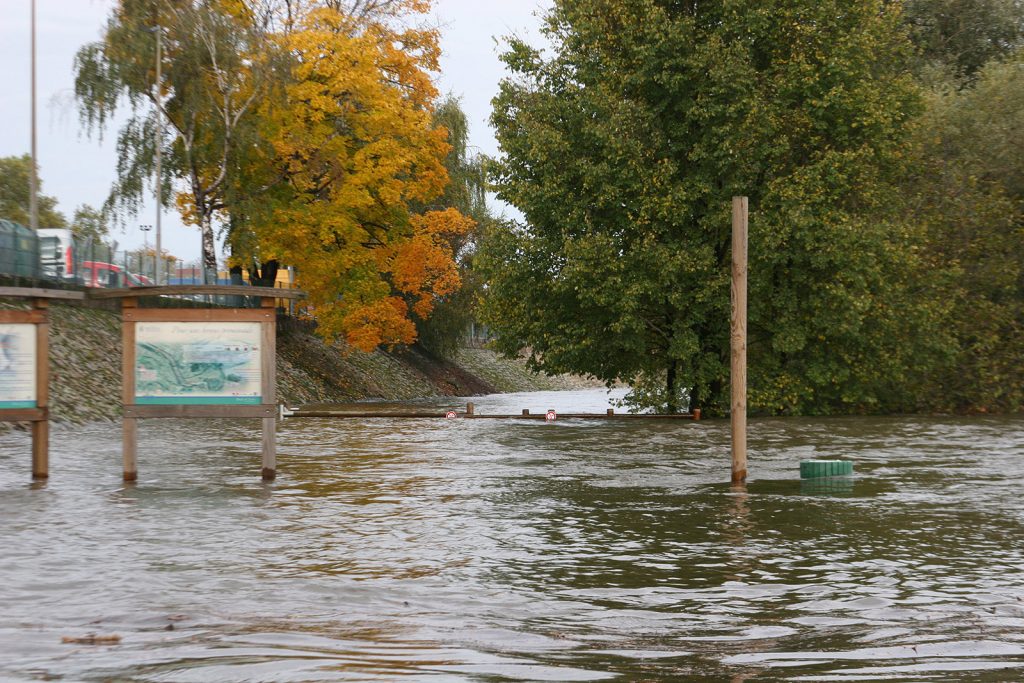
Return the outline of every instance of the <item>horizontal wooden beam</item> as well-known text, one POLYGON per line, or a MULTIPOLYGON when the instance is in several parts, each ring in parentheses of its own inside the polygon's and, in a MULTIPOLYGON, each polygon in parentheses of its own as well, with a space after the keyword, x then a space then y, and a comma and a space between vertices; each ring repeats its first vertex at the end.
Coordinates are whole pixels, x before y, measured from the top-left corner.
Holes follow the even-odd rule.
POLYGON ((274 310, 269 308, 249 309, 226 308, 220 309, 172 309, 154 308, 150 309, 126 308, 122 312, 122 320, 126 322, 275 322, 276 314, 274 310))
POLYGON ((0 422, 31 422, 44 421, 48 419, 48 408, 20 408, 18 409, 8 409, 0 410, 0 422))
MULTIPOLYGON (((298 410, 285 413, 285 417, 322 418, 364 418, 417 419, 444 419, 447 415, 443 412, 344 412, 320 410, 298 410)), ((572 419, 683 419, 692 420, 696 417, 691 413, 663 414, 630 414, 584 413, 561 413, 557 415, 557 420, 572 419)), ((499 414, 459 413, 457 417, 468 419, 509 419, 546 420, 546 412, 527 414, 499 414)))
POLYGON ((88 298, 93 299, 115 299, 164 296, 214 295, 245 296, 265 298, 292 299, 301 299, 306 298, 307 292, 296 289, 283 289, 268 287, 259 287, 236 285, 166 285, 164 286, 154 286, 119 288, 97 288, 88 290, 88 298))
POLYGON ((141 419, 146 418, 255 418, 277 417, 279 410, 277 404, 243 405, 124 405, 124 417, 141 419))
POLYGON ((35 309, 30 310, 8 309, 0 309, 0 323, 27 323, 38 324, 47 322, 47 315, 45 310, 35 309))
POLYGON ((0 298, 39 298, 54 299, 81 300, 85 299, 85 292, 84 291, 24 287, 0 287, 0 298))

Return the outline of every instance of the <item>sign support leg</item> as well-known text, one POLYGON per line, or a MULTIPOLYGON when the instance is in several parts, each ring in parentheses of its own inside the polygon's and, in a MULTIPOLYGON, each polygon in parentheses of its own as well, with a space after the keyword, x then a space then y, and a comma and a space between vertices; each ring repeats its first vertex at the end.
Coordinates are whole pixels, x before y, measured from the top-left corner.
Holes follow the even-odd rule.
MULTIPOLYGON (((262 375, 261 391, 263 404, 276 404, 276 322, 275 299, 268 297, 263 297, 260 302, 262 310, 270 312, 269 319, 262 323, 262 356, 261 361, 262 375)), ((262 421, 262 479, 267 482, 276 479, 276 417, 265 417, 262 421)))
MULTIPOLYGON (((122 407, 127 406, 135 403, 136 341, 136 325, 134 321, 125 320, 125 311, 137 308, 138 302, 136 298, 126 298, 122 302, 122 407)), ((124 416, 123 421, 123 479, 127 482, 137 481, 137 418, 124 416)))
POLYGON ((34 309, 41 312, 41 322, 36 324, 36 405, 42 412, 41 418, 31 423, 32 448, 32 478, 38 480, 47 479, 49 474, 49 416, 48 412, 49 392, 49 331, 48 312, 49 302, 44 299, 34 299, 32 305, 34 309))
POLYGON ((265 481, 273 481, 276 477, 276 417, 268 417, 262 419, 262 479, 265 481))
POLYGON ((136 481, 138 477, 137 470, 137 419, 127 417, 123 419, 123 479, 127 482, 132 482, 136 481))
POLYGON ((38 480, 44 480, 48 478, 49 474, 48 450, 49 442, 49 428, 48 420, 36 420, 31 423, 32 449, 32 478, 38 480))

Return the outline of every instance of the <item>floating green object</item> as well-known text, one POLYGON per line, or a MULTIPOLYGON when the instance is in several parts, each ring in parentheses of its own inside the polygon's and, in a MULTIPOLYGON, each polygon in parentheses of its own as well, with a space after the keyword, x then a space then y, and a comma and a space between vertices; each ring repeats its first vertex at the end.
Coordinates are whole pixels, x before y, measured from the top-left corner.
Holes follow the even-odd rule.
POLYGON ((845 476, 853 474, 853 465, 852 461, 835 460, 804 460, 800 462, 800 473, 801 479, 806 479, 826 477, 845 476))

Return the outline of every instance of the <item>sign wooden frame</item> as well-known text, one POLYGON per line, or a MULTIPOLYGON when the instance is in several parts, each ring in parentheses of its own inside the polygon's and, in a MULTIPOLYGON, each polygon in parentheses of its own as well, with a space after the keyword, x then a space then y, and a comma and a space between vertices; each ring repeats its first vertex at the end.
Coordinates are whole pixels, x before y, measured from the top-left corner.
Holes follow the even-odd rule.
POLYGON ((33 324, 35 328, 35 408, 14 408, 0 409, 0 422, 31 422, 32 456, 32 479, 47 479, 49 475, 49 412, 48 408, 49 356, 49 337, 48 302, 44 299, 32 299, 33 308, 28 310, 0 310, 0 324, 33 324))
POLYGON ((276 398, 276 298, 303 298, 305 294, 296 290, 280 290, 265 288, 205 286, 161 287, 134 288, 116 293, 112 290, 95 292, 94 298, 122 298, 122 337, 123 477, 125 481, 136 481, 138 477, 137 452, 139 419, 160 418, 209 418, 224 417, 261 419, 262 479, 268 482, 276 477, 276 425, 279 413, 276 398), (260 322, 260 372, 261 403, 250 405, 160 404, 136 404, 136 325, 141 322, 260 322), (138 308, 138 297, 162 294, 224 294, 229 289, 260 298, 260 309, 232 308, 190 309, 166 308, 138 308))
POLYGON ((138 309, 135 297, 122 300, 122 395, 123 413, 123 476, 125 481, 136 481, 138 477, 137 464, 138 419, 148 418, 204 418, 221 417, 258 418, 262 420, 262 479, 273 480, 276 476, 276 422, 278 411, 276 400, 276 312, 273 299, 261 298, 261 309, 138 309), (197 322, 259 322, 261 326, 261 405, 136 405, 136 323, 141 322, 197 322))
POLYGON ((0 287, 0 297, 28 300, 31 309, 0 309, 0 324, 35 324, 35 402, 36 408, 14 408, 0 409, 0 422, 31 422, 32 478, 38 480, 46 480, 49 475, 49 300, 82 300, 86 296, 79 291, 38 288, 6 287, 0 287))

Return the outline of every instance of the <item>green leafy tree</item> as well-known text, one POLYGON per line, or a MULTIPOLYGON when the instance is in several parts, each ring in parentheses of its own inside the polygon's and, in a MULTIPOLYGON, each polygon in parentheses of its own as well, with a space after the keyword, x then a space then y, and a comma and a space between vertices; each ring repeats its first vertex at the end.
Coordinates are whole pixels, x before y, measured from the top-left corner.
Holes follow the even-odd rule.
POLYGON ((965 88, 945 87, 934 90, 928 98, 928 109, 917 130, 920 156, 919 173, 911 179, 916 214, 928 232, 927 256, 944 275, 942 294, 950 309, 950 324, 956 340, 956 352, 950 363, 927 377, 929 405, 935 409, 965 411, 1024 411, 1024 271, 1024 126, 1024 75, 1017 56, 1003 62, 992 62, 981 69, 972 85, 965 88))
POLYGON ((1024 4, 1019 0, 904 0, 904 13, 913 40, 919 51, 921 67, 938 66, 958 77, 970 79, 989 61, 1004 58, 1024 43, 1024 4))
MULTIPOLYGON (((30 174, 32 165, 31 156, 26 154, 21 156, 0 157, 0 217, 28 226, 30 222, 30 174)), ((41 190, 37 190, 37 208, 38 226, 42 228, 58 228, 65 227, 67 222, 63 214, 57 210, 57 198, 42 194, 41 190)), ((41 188, 41 182, 37 182, 37 188, 41 188)))
POLYGON ((246 163, 244 159, 255 139, 249 132, 256 103, 263 92, 274 60, 266 34, 274 15, 270 5, 219 0, 190 0, 182 3, 163 0, 120 0, 112 13, 102 38, 80 49, 75 60, 75 92, 82 120, 90 131, 101 131, 119 108, 127 105, 131 115, 117 134, 118 176, 104 209, 121 217, 136 215, 154 178, 157 144, 162 152, 161 198, 165 204, 176 202, 185 220, 196 225, 201 231, 203 268, 208 274, 217 271, 214 220, 228 208, 227 198, 233 171, 246 163), (156 31, 161 32, 161 84, 156 85, 156 31), (163 121, 158 127, 157 110, 163 121))
POLYGON ((529 346, 533 366, 551 372, 571 371, 632 384, 632 403, 674 412, 686 403, 709 410, 724 410, 728 372, 730 196, 748 195, 751 207, 750 385, 753 408, 773 412, 840 412, 891 409, 907 404, 906 380, 920 364, 934 361, 946 348, 937 327, 943 312, 932 302, 911 296, 927 276, 914 248, 919 237, 903 221, 894 182, 904 171, 906 121, 920 109, 918 93, 904 68, 910 52, 898 6, 878 0, 810 0, 739 3, 705 0, 686 4, 656 0, 559 0, 546 19, 550 56, 514 39, 503 58, 514 75, 502 83, 492 120, 503 152, 494 176, 500 197, 522 210, 527 224, 489 232, 481 259, 489 278, 488 321, 507 353, 529 346))
POLYGON ((76 208, 71 224, 72 231, 76 238, 83 240, 91 240, 97 243, 104 241, 109 236, 109 226, 107 220, 102 211, 87 204, 83 204, 76 208))
POLYGON ((458 99, 449 95, 436 109, 433 116, 434 125, 448 130, 448 143, 451 148, 444 161, 449 180, 443 194, 431 204, 431 208, 454 208, 474 222, 475 227, 467 232, 447 235, 448 244, 457 261, 462 284, 459 289, 436 302, 429 318, 416 318, 417 339, 425 349, 439 356, 450 357, 455 354, 474 320, 477 302, 482 291, 482 280, 472 267, 479 230, 493 220, 486 203, 486 182, 483 156, 472 152, 469 145, 469 123, 458 99))

